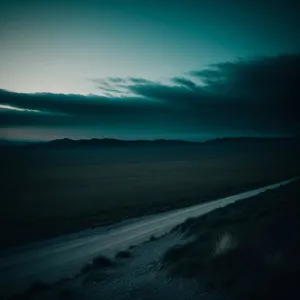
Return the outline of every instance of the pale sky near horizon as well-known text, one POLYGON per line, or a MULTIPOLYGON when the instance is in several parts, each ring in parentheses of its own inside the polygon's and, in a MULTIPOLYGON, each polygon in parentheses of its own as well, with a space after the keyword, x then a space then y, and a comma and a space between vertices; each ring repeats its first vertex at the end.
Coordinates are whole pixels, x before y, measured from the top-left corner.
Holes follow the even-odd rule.
POLYGON ((40 92, 86 94, 99 92, 97 85, 89 79, 104 79, 108 77, 134 77, 158 80, 179 76, 191 70, 205 68, 208 64, 234 60, 239 57, 249 57, 257 55, 274 55, 299 51, 300 47, 296 28, 300 28, 300 22, 293 7, 289 7, 289 2, 261 1, 252 1, 251 5, 246 1, 224 0, 196 1, 174 1, 98 0, 74 1, 40 0, 1 0, 0 5, 0 35, 1 39, 0 54, 0 88, 12 91, 29 93, 40 92))

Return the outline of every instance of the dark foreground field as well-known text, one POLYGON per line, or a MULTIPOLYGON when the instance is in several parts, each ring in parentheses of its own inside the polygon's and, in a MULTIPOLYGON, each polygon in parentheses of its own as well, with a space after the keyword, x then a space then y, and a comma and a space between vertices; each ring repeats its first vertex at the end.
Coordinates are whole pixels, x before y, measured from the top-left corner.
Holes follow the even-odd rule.
POLYGON ((272 191, 268 191, 258 196, 216 210, 199 218, 189 220, 177 229, 184 232, 194 240, 186 244, 172 248, 164 255, 164 266, 171 276, 195 279, 203 289, 223 295, 224 299, 287 299, 289 294, 292 298, 299 299, 300 260, 299 256, 300 246, 300 180, 296 182, 272 191))
POLYGON ((130 217, 138 216, 190 205, 257 187, 289 178, 299 174, 299 162, 298 158, 299 148, 292 143, 252 141, 243 142, 231 141, 223 143, 218 142, 194 146, 190 145, 166 147, 162 146, 148 147, 129 147, 62 149, 44 149, 25 147, 2 148, 0 152, 1 206, 1 247, 6 247, 83 229, 107 224, 130 217))

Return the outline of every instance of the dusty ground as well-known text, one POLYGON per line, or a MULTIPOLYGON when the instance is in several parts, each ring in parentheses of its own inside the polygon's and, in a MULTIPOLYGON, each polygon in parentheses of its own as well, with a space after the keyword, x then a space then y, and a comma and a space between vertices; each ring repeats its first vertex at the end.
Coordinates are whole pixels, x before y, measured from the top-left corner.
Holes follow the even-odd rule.
POLYGON ((30 292, 14 299, 50 300, 51 299, 78 299, 127 300, 164 300, 168 299, 179 300, 196 300, 203 299, 220 300, 218 296, 208 292, 189 280, 178 278, 170 278, 161 268, 161 260, 164 253, 171 247, 181 243, 181 236, 176 234, 169 234, 156 240, 150 241, 129 250, 129 257, 125 258, 118 257, 112 261, 113 265, 109 266, 96 266, 82 275, 75 279, 61 283, 51 288, 45 287, 34 289, 30 292))

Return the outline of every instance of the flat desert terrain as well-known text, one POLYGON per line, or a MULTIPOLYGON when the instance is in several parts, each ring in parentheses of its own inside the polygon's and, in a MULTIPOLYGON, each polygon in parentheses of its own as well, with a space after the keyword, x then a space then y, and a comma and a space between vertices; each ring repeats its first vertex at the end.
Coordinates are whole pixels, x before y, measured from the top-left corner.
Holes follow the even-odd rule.
POLYGON ((58 149, 40 149, 33 147, 16 147, 0 150, 1 208, 1 247, 7 247, 79 230, 108 224, 131 217, 154 213, 199 203, 287 179, 299 175, 300 166, 299 159, 299 148, 290 145, 256 142, 241 143, 230 142, 228 143, 219 143, 178 146, 132 147, 58 149))

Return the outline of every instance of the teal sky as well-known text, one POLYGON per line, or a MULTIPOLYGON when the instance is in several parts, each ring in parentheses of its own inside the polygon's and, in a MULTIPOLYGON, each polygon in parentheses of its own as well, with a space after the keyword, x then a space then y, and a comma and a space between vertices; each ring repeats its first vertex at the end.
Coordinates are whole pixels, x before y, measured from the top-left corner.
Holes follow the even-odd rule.
POLYGON ((189 70, 205 68, 208 64, 233 60, 239 57, 247 57, 255 55, 274 55, 282 53, 291 53, 299 51, 299 40, 296 28, 300 28, 297 10, 287 1, 277 3, 270 1, 251 1, 251 5, 246 1, 225 1, 221 0, 199 1, 146 0, 142 1, 128 0, 116 0, 104 1, 100 0, 70 1, 26 0, 1 0, 0 5, 0 33, 1 37, 0 56, 0 88, 13 91, 30 93, 35 92, 70 93, 86 94, 99 92, 97 85, 88 79, 114 77, 140 77, 152 80, 159 80, 182 75, 189 70))
POLYGON ((299 112, 300 44, 300 4, 295 1, 255 0, 249 1, 227 0, 25 0, 0 0, 0 138, 15 139, 46 140, 65 137, 76 138, 111 137, 129 139, 147 139, 164 138, 198 140, 227 136, 266 136, 299 134, 299 112))

